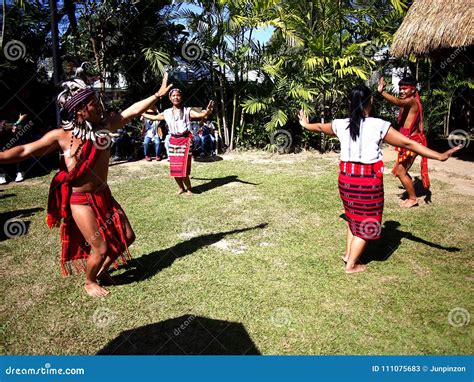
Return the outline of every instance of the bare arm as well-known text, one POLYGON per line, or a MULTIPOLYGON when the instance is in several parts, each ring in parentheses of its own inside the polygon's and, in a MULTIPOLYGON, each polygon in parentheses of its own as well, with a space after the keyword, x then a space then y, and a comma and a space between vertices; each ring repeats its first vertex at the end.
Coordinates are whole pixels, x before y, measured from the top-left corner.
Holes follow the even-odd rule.
POLYGON ((447 151, 443 153, 438 152, 430 149, 412 140, 390 127, 384 139, 388 143, 394 146, 401 147, 407 149, 416 153, 424 157, 441 161, 445 161, 453 154, 461 149, 463 145, 460 145, 447 151))
POLYGON ((416 103, 414 99, 413 98, 401 99, 390 94, 384 90, 385 85, 384 76, 379 79, 378 87, 378 91, 384 99, 396 106, 403 107, 411 106, 416 103))
POLYGON ((310 131, 316 131, 325 133, 325 134, 334 136, 335 134, 332 129, 332 124, 330 123, 309 123, 309 121, 303 110, 300 110, 299 117, 299 121, 301 125, 301 126, 310 131))
POLYGON ((165 119, 163 113, 160 113, 157 115, 145 113, 143 113, 142 116, 147 119, 149 120, 158 121, 164 121, 165 119))
POLYGON ((0 164, 16 163, 24 160, 32 156, 42 156, 60 149, 59 141, 60 133, 62 133, 62 129, 56 129, 47 133, 40 139, 34 142, 25 145, 17 146, 3 152, 0 152, 0 164))
POLYGON ((211 100, 205 110, 199 113, 195 112, 196 111, 191 110, 190 114, 190 118, 195 119, 201 119, 206 118, 212 113, 214 105, 214 101, 211 100))
POLYGON ((120 113, 114 120, 110 121, 108 126, 109 130, 113 131, 121 128, 128 123, 134 118, 140 115, 145 111, 161 97, 166 94, 173 85, 167 85, 168 75, 169 74, 165 73, 160 89, 153 95, 147 98, 135 103, 131 106, 120 113))

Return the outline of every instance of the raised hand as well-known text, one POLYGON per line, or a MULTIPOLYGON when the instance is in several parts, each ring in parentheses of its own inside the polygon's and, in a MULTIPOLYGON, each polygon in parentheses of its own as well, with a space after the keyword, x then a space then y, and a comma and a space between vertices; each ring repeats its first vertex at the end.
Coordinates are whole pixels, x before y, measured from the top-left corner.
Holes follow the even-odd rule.
POLYGON ((168 73, 165 73, 165 74, 163 77, 162 83, 160 89, 154 94, 158 97, 161 97, 167 94, 170 89, 172 88, 173 84, 171 84, 167 85, 168 79, 168 73))
POLYGON ((377 89, 379 93, 382 93, 384 89, 385 85, 384 77, 382 76, 379 80, 378 85, 378 89, 377 89))
POLYGON ((299 122, 302 127, 305 127, 309 122, 309 121, 306 115, 302 109, 301 109, 298 116, 299 118, 299 122))
POLYGON ((211 100, 208 105, 206 109, 209 115, 210 114, 211 114, 213 110, 214 106, 214 102, 215 101, 211 100))

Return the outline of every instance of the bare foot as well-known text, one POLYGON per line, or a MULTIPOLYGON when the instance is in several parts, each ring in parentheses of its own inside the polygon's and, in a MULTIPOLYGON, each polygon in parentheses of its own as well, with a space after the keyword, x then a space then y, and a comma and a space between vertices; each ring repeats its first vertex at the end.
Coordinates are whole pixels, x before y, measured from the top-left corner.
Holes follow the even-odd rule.
POLYGON ((88 282, 90 283, 86 283, 84 287, 88 295, 92 297, 104 297, 110 293, 104 288, 100 286, 95 282, 88 282))
POLYGON ((348 259, 349 258, 347 254, 343 255, 345 256, 341 256, 342 261, 345 263, 347 263, 348 259))
POLYGON ((345 272, 349 274, 351 273, 354 273, 363 272, 367 270, 367 266, 365 265, 359 264, 355 264, 352 268, 348 268, 346 265, 345 272))
POLYGON ((409 208, 418 206, 418 203, 416 199, 407 199, 400 203, 400 207, 405 208, 409 208))
POLYGON ((189 188, 186 192, 186 195, 194 195, 194 194, 189 188))
POLYGON ((177 193, 177 195, 180 195, 186 192, 185 191, 184 189, 179 189, 177 193))

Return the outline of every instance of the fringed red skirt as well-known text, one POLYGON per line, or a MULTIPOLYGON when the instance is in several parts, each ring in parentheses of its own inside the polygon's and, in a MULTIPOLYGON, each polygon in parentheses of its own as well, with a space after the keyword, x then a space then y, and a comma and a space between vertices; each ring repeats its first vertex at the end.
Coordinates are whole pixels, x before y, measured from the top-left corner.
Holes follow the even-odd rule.
POLYGON ((347 221, 353 235, 366 240, 375 240, 380 238, 381 230, 381 225, 384 203, 383 170, 383 161, 372 164, 365 164, 340 161, 339 190, 343 204, 347 221))
POLYGON ((87 205, 91 207, 94 213, 96 222, 98 229, 91 237, 84 237, 71 216, 63 221, 61 228, 62 251, 61 258, 61 267, 63 275, 67 276, 72 274, 74 270, 77 272, 86 271, 87 259, 91 251, 91 243, 98 239, 102 239, 107 243, 108 249, 108 254, 114 261, 113 265, 116 269, 120 264, 125 264, 131 257, 128 248, 126 236, 125 219, 125 215, 120 205, 113 197, 108 186, 107 186, 93 193, 72 193, 70 199, 70 205, 87 205))
POLYGON ((170 159, 170 176, 175 177, 185 177, 190 175, 191 167, 191 149, 190 151, 192 136, 191 132, 190 134, 180 135, 171 135, 170 139, 169 152, 168 154, 170 159))

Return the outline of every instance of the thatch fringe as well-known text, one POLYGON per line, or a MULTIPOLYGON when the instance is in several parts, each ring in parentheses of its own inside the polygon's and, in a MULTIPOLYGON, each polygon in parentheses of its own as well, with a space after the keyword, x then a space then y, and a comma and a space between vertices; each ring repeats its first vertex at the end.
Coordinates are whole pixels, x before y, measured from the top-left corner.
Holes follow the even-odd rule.
POLYGON ((470 46, 474 44, 473 21, 474 8, 472 0, 415 0, 413 4, 408 11, 401 25, 395 34, 391 49, 391 53, 395 56, 401 57, 413 54, 417 56, 426 55, 439 50, 460 48, 470 46))

